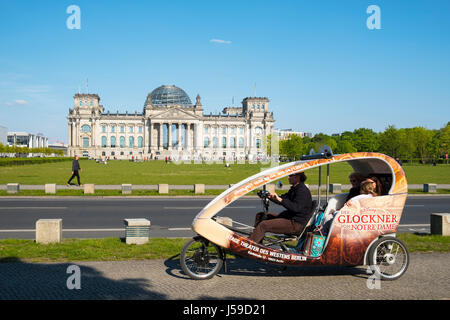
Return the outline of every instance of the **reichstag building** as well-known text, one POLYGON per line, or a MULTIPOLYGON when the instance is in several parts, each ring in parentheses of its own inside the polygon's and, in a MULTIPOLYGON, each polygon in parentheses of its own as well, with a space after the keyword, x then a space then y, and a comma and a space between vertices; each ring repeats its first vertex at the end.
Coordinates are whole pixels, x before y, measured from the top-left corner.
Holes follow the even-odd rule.
POLYGON ((147 96, 142 113, 116 113, 106 112, 100 102, 100 97, 96 94, 75 94, 73 109, 69 109, 68 123, 69 135, 68 155, 72 156, 76 155, 114 159, 162 159, 169 158, 173 160, 256 160, 265 157, 264 138, 272 133, 274 122, 273 113, 269 112, 269 99, 265 97, 248 97, 242 100, 242 107, 225 107, 220 115, 204 114, 200 96, 198 94, 194 105, 184 90, 173 85, 164 85, 155 89, 147 96))

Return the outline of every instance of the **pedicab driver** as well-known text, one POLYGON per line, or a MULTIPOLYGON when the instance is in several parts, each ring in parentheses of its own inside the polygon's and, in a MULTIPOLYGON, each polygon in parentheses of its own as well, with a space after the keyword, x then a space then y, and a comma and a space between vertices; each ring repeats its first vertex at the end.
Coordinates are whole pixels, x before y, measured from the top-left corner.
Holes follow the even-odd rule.
POLYGON ((279 214, 273 213, 268 213, 266 217, 263 211, 258 213, 255 218, 255 229, 248 239, 250 239, 260 244, 266 232, 297 235, 301 233, 304 227, 307 223, 310 217, 312 209, 312 198, 309 190, 304 183, 306 180, 306 176, 302 171, 300 173, 289 175, 289 183, 292 185, 290 189, 287 193, 280 196, 275 193, 270 193, 269 198, 271 201, 282 206, 286 209, 279 214))

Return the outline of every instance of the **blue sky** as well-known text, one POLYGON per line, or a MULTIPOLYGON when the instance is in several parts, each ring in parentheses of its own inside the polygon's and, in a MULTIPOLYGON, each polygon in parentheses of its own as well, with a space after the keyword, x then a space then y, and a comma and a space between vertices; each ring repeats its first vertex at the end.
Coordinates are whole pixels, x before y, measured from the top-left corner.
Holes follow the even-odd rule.
POLYGON ((84 93, 89 78, 89 93, 98 93, 106 111, 141 111, 147 94, 162 84, 174 84, 184 89, 193 100, 200 93, 205 113, 217 113, 233 102, 238 106, 244 97, 253 96, 256 82, 256 96, 268 96, 278 128, 330 134, 364 127, 382 131, 391 123, 398 128, 421 126, 431 129, 443 128, 450 118, 450 1, 379 1, 299 1, 210 1, 191 0, 179 1, 12 1, 0 0, 0 124, 12 131, 41 132, 53 141, 68 142, 67 116, 79 87, 84 93), (68 30, 66 8, 74 3, 81 8, 81 30, 68 30), (378 5, 381 12, 381 30, 369 30, 365 23, 370 15, 365 11, 369 5, 378 5))

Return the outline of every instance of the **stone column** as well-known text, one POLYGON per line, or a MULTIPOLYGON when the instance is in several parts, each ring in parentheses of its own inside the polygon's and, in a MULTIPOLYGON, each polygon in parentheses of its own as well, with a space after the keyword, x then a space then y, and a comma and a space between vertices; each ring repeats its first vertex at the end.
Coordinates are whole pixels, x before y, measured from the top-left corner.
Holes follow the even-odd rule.
POLYGON ((76 147, 80 147, 80 124, 79 120, 80 119, 76 120, 76 147))
POLYGON ((172 148, 172 124, 170 121, 168 124, 168 150, 171 150, 172 148))
POLYGON ((178 123, 178 130, 177 134, 178 136, 177 140, 178 138, 177 150, 182 150, 182 146, 181 143, 182 143, 181 139, 182 123, 178 123))
POLYGON ((72 122, 70 121, 68 126, 69 131, 68 146, 71 147, 72 147, 73 144, 72 139, 72 122))
POLYGON ((151 126, 147 120, 147 119, 144 118, 143 131, 144 138, 143 145, 143 154, 144 158, 146 156, 145 154, 149 152, 150 148, 151 132, 151 126), (150 136, 150 141, 149 139, 150 136))
POLYGON ((187 123, 186 124, 185 141, 186 143, 186 149, 189 153, 191 150, 190 151, 191 146, 190 139, 191 135, 190 134, 190 129, 191 125, 189 122, 187 123))
POLYGON ((163 125, 165 125, 161 122, 160 124, 159 122, 159 144, 158 149, 159 151, 163 150, 163 125))

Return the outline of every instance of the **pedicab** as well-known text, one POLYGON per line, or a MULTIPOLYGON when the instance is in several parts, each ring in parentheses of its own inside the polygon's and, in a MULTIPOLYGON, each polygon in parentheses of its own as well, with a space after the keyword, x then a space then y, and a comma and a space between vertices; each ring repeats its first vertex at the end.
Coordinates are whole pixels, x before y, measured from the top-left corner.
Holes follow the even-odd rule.
POLYGON ((324 147, 317 153, 304 156, 299 160, 268 169, 252 176, 232 186, 207 204, 195 217, 192 224, 192 230, 197 234, 184 245, 180 255, 181 269, 192 279, 209 279, 218 273, 224 265, 226 272, 226 255, 230 253, 237 256, 255 259, 262 262, 288 266, 318 265, 323 266, 368 266, 380 280, 395 280, 404 274, 409 264, 409 253, 404 243, 395 237, 407 196, 407 180, 402 167, 392 158, 384 154, 371 152, 359 152, 333 155, 329 147, 324 147), (230 222, 217 215, 221 210, 251 191, 259 189, 258 195, 262 198, 264 210, 267 211, 269 204, 267 197, 266 185, 289 175, 309 170, 318 167, 319 179, 317 200, 313 200, 313 208, 308 223, 300 234, 292 235, 266 235, 262 243, 256 243, 248 238, 253 227, 234 220, 230 222), (332 194, 329 190, 330 165, 346 161, 354 170, 368 176, 377 177, 382 185, 382 195, 345 203, 347 193, 332 194), (327 170, 326 198, 322 204, 320 192, 321 169, 325 166, 327 170), (329 232, 325 235, 316 233, 321 230, 322 217, 330 214, 335 217, 330 220, 329 232))

